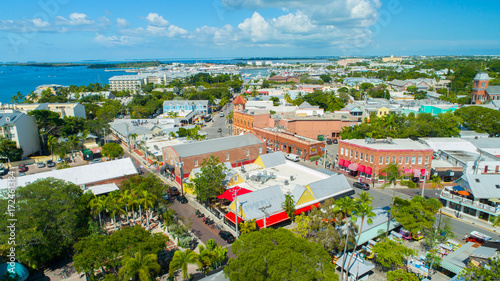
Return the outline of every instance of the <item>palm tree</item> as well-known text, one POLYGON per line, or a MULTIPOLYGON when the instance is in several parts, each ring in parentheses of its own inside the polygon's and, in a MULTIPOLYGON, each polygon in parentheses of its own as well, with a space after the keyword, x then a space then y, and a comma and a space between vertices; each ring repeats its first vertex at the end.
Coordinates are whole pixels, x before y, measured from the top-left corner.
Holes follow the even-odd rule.
POLYGON ((399 169, 398 165, 394 163, 391 163, 381 170, 381 172, 386 174, 386 177, 387 181, 382 186, 382 188, 392 185, 393 191, 393 196, 390 211, 390 215, 387 223, 387 227, 386 236, 388 236, 389 232, 389 228, 390 222, 392 218, 393 208, 396 195, 395 192, 395 186, 398 181, 401 185, 406 186, 410 188, 414 188, 417 186, 414 182, 406 180, 403 180, 403 176, 404 176, 399 169))
POLYGON ((120 201, 122 202, 126 209, 126 212, 127 222, 129 222, 128 207, 132 205, 133 197, 133 195, 130 190, 125 190, 121 192, 119 196, 120 201))
POLYGON ((73 155, 74 157, 73 151, 76 145, 79 143, 80 139, 81 138, 76 135, 71 135, 68 137, 68 141, 71 148, 71 157, 74 162, 73 155))
POLYGON ((80 134, 80 138, 82 147, 84 147, 84 143, 85 141, 88 137, 90 133, 88 130, 83 130, 83 131, 78 134, 80 134))
POLYGON ((244 221, 239 224, 239 230, 240 234, 243 234, 251 232, 256 230, 256 221, 257 220, 253 219, 249 221, 244 221))
POLYGON ((114 230, 116 230, 116 215, 119 214, 125 213, 125 210, 122 209, 122 204, 120 201, 119 194, 114 192, 111 193, 111 194, 106 197, 106 208, 110 214, 113 218, 114 224, 114 230))
POLYGON ((134 257, 125 256, 122 260, 122 266, 119 271, 119 275, 121 280, 126 281, 132 280, 149 281, 151 280, 151 273, 158 273, 161 268, 157 261, 157 255, 153 254, 148 254, 144 255, 140 252, 136 252, 134 257))
POLYGON ((294 196, 289 194, 286 194, 285 196, 285 200, 286 201, 282 202, 282 208, 289 217, 292 222, 294 221, 295 213, 296 212, 295 205, 294 196))
POLYGON ((131 150, 131 146, 130 141, 131 139, 135 141, 138 136, 138 134, 134 133, 132 133, 128 135, 128 141, 129 141, 128 145, 129 151, 131 150))
MULTIPOLYGON (((361 203, 359 200, 355 211, 355 215, 357 218, 361 218, 361 222, 359 226, 358 238, 357 238, 353 252, 353 253, 356 252, 356 249, 359 243, 359 240, 361 236, 364 223, 365 219, 366 219, 368 224, 370 225, 373 223, 372 218, 376 216, 376 215, 373 211, 372 212, 373 208, 370 204, 365 203, 361 203)), ((347 267, 345 279, 347 280, 348 276, 349 269, 351 265, 353 254, 352 254, 347 264, 347 267)), ((367 192, 362 192, 365 193, 367 192)))
POLYGON ((215 257, 215 253, 206 248, 203 245, 199 245, 199 254, 197 264, 199 268, 202 272, 207 273, 210 269, 212 266, 213 261, 215 257))
POLYGON ((149 218, 148 214, 156 201, 156 196, 153 194, 152 194, 145 190, 144 190, 142 191, 141 192, 141 197, 140 201, 143 206, 144 204, 144 208, 147 209, 146 213, 146 217, 148 229, 149 229, 149 218))
POLYGON ((93 215, 94 215, 98 214, 99 218, 99 223, 100 227, 102 227, 101 212, 106 209, 106 204, 105 206, 106 200, 105 202, 105 197, 98 197, 94 195, 94 198, 89 202, 89 206, 93 215))
POLYGON ((169 267, 169 276, 171 277, 173 276, 173 272, 179 269, 183 270, 182 271, 183 279, 187 279, 187 268, 188 264, 195 264, 199 261, 198 255, 196 252, 189 250, 191 249, 186 249, 184 252, 180 251, 175 252, 169 267))
POLYGON ((358 204, 371 204, 374 198, 374 197, 367 192, 365 191, 364 191, 360 194, 358 199, 354 199, 356 200, 358 204))
POLYGON ((346 259, 347 261, 345 254, 347 253, 347 249, 349 233, 349 225, 351 221, 354 222, 356 218, 352 215, 353 211, 355 211, 356 207, 355 201, 352 199, 348 197, 342 197, 335 202, 335 210, 336 212, 340 211, 343 215, 343 216, 346 220, 346 240, 343 252, 344 257, 344 261, 341 266, 341 270, 342 276, 341 280, 343 280, 343 272, 346 259))
POLYGON ((53 159, 53 146, 58 144, 58 138, 53 135, 49 135, 47 140, 47 144, 49 147, 50 145, 51 151, 52 161, 53 159))
POLYGON ((431 188, 434 189, 437 187, 439 187, 440 188, 444 186, 440 177, 436 175, 432 175, 430 181, 429 179, 429 183, 431 183, 431 188))

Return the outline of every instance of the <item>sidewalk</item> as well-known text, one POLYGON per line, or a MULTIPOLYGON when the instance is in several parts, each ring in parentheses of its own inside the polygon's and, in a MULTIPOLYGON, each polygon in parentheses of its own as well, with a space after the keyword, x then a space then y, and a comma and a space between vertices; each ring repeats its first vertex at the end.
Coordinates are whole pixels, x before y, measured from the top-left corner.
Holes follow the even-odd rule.
POLYGON ((457 218, 454 210, 451 210, 447 208, 443 207, 440 212, 444 215, 448 216, 465 223, 471 224, 479 228, 483 229, 487 231, 498 232, 500 232, 500 227, 495 227, 490 223, 472 216, 465 213, 461 212, 459 218, 457 218))

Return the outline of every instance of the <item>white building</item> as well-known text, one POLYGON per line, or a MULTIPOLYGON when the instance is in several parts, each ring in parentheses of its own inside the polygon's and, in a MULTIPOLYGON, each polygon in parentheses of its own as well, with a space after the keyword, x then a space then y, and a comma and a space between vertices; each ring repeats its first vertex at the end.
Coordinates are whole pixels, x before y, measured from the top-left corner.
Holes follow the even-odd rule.
POLYGON ((59 114, 62 118, 67 117, 78 117, 86 119, 85 106, 79 103, 33 103, 31 104, 5 104, 1 105, 1 109, 10 109, 21 112, 27 114, 31 111, 36 110, 48 110, 59 114))
POLYGON ((41 149, 40 144, 38 130, 35 117, 13 110, 0 110, 0 137, 15 141, 18 147, 23 149, 23 157, 25 157, 39 151, 41 149))
POLYGON ((144 79, 136 75, 123 75, 121 76, 114 76, 109 79, 109 82, 111 91, 124 91, 129 90, 127 91, 137 92, 140 90, 144 83, 144 79))

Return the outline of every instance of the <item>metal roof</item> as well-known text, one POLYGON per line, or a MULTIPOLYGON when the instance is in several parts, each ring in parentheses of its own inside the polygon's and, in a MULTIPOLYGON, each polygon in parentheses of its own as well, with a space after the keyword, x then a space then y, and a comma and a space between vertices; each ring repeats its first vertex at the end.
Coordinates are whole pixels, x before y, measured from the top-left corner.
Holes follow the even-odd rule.
MULTIPOLYGON (((50 177, 67 181, 74 183, 77 185, 82 185, 123 177, 129 175, 137 174, 137 171, 131 159, 129 158, 125 158, 123 159, 108 161, 100 163, 84 165, 65 169, 57 170, 23 176, 16 178, 17 186, 23 186, 33 182, 39 179, 44 179, 50 177)), ((9 188, 9 180, 5 179, 0 181, 0 189, 9 188)))
POLYGON ((112 184, 105 184, 93 186, 88 188, 85 192, 91 192, 95 195, 99 195, 109 193, 113 191, 119 190, 118 186, 114 183, 110 183, 112 184))
POLYGON ((266 212, 271 215, 282 211, 282 204, 285 200, 285 197, 281 190, 280 185, 276 185, 266 188, 262 189, 239 196, 238 197, 238 201, 245 216, 246 220, 259 219, 264 217, 266 215, 259 208, 267 206, 271 206, 265 210, 266 212))
POLYGON ((4 113, 0 111, 0 126, 4 126, 9 124, 13 124, 15 123, 23 117, 23 115, 27 115, 26 114, 19 112, 8 113, 4 113))
MULTIPOLYGON (((349 268, 349 275, 360 277, 367 273, 375 268, 374 264, 366 260, 357 257, 353 257, 352 261, 350 262, 352 263, 349 268)), ((347 257, 345 265, 347 268, 347 263, 348 263, 352 254, 353 253, 348 253, 347 256, 343 255, 338 259, 336 263, 337 265, 341 265, 344 261, 344 257, 347 257)))
POLYGON ((492 248, 481 246, 480 247, 474 250, 470 255, 470 256, 475 257, 486 259, 490 258, 496 255, 496 251, 497 252, 495 248, 492 248))
POLYGON ((467 243, 454 251, 450 253, 442 259, 441 267, 446 269, 453 273, 458 274, 462 272, 466 266, 466 261, 469 257, 470 253, 476 249, 472 247, 475 243, 471 242, 467 242, 467 243))
POLYGON ((300 185, 296 185, 295 187, 290 194, 293 196, 294 202, 296 205, 298 201, 303 194, 306 189, 305 187, 300 185))
POLYGON ((490 79, 490 78, 487 72, 479 72, 474 78, 474 80, 489 81, 490 79))
POLYGON ((172 149, 181 157, 189 157, 204 154, 208 154, 216 152, 221 151, 249 146, 265 143, 252 134, 246 134, 244 135, 240 135, 220 138, 202 141, 193 143, 176 145, 172 146, 172 149))
POLYGON ((486 90, 489 95, 500 95, 500 86, 489 86, 486 90))
POLYGON ((481 199, 500 198, 500 175, 496 174, 485 174, 487 175, 479 174, 466 174, 461 177, 457 182, 457 184, 466 188, 470 190, 473 195, 475 199, 481 199))
POLYGON ((263 163, 265 168, 271 168, 279 165, 286 164, 286 160, 284 155, 282 151, 277 151, 277 152, 266 154, 260 155, 260 157, 263 163))
POLYGON ((342 195, 347 196, 345 193, 354 193, 353 189, 348 182, 345 176, 340 174, 338 174, 329 177, 309 184, 309 186, 316 200, 322 201, 333 197, 342 195))

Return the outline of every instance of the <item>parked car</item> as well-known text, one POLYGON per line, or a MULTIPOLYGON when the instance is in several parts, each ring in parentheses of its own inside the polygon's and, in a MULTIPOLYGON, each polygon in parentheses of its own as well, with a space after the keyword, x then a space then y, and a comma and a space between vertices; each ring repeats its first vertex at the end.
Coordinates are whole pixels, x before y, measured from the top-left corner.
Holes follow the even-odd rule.
POLYGON ((95 159, 89 162, 89 164, 100 163, 103 161, 99 158, 98 158, 96 159, 95 159))
POLYGON ((333 142, 331 138, 327 138, 326 140, 326 144, 331 145, 333 142))
POLYGON ((58 158, 56 161, 57 164, 60 164, 64 162, 63 159, 58 158))
POLYGON ((292 161, 297 162, 300 160, 299 156, 295 154, 287 154, 286 153, 285 158, 292 161))
POLYGON ((180 195, 180 193, 176 187, 172 186, 172 188, 171 186, 167 192, 167 194, 168 194, 172 197, 174 197, 180 195))
POLYGON ((225 241, 230 244, 232 244, 235 240, 235 238, 230 232, 226 231, 220 231, 219 234, 220 237, 225 241))
POLYGON ((186 197, 184 196, 178 196, 176 197, 177 201, 178 201, 182 204, 184 204, 188 203, 188 201, 186 197))
POLYGON ((37 165, 38 168, 44 168, 46 166, 44 162, 38 162, 37 165))
POLYGON ((165 194, 161 197, 165 200, 169 200, 170 198, 171 197, 167 194, 165 194))
POLYGON ((333 144, 338 144, 338 139, 333 139, 333 144))
POLYGON ((47 160, 46 163, 47 167, 52 168, 50 167, 55 167, 55 165, 56 165, 54 161, 50 160, 47 160))
POLYGON ((224 113, 222 111, 220 114, 220 117, 224 117, 224 113))
POLYGON ((19 172, 26 172, 28 169, 25 164, 20 164, 18 168, 19 172))
POLYGON ((354 182, 353 185, 355 187, 360 188, 364 190, 368 190, 370 189, 369 184, 361 182, 354 182))
POLYGON ((9 167, 2 164, 0 164, 0 175, 4 175, 8 173, 9 171, 9 167))
POLYGON ((222 130, 223 129, 219 128, 218 127, 217 132, 222 132, 222 130))

